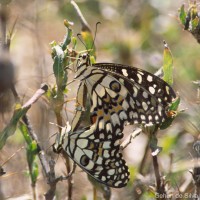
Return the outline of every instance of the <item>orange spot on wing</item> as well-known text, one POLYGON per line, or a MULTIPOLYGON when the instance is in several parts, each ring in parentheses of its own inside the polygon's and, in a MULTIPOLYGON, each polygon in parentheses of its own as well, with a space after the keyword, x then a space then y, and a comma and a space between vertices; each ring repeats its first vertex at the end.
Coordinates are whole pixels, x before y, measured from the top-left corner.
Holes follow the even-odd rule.
POLYGON ((97 119, 97 116, 92 116, 91 119, 93 125, 96 121, 97 119))

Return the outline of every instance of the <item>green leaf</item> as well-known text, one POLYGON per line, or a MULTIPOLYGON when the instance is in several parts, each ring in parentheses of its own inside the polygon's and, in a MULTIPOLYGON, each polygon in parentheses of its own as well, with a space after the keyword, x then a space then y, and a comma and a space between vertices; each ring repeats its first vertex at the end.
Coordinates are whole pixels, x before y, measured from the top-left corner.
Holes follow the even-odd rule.
POLYGON ((28 167, 29 165, 29 174, 31 178, 32 185, 35 185, 39 172, 38 165, 36 161, 36 156, 38 152, 38 149, 36 141, 32 140, 30 136, 29 135, 28 129, 26 125, 21 122, 19 124, 19 128, 21 132, 24 137, 27 144, 26 152, 28 167))
POLYGON ((167 43, 164 42, 164 46, 163 61, 163 74, 164 72, 163 80, 169 84, 170 85, 174 84, 173 83, 173 60, 171 52, 167 44, 167 43))
POLYGON ((5 144, 7 139, 8 139, 8 137, 14 134, 16 130, 17 126, 18 123, 21 117, 25 115, 29 108, 30 107, 25 107, 27 108, 19 108, 15 110, 13 115, 9 123, 3 130, 0 134, 0 149, 2 149, 5 144))
POLYGON ((62 46, 63 51, 67 49, 67 47, 71 42, 73 32, 72 29, 68 28, 67 27, 67 32, 64 38, 64 40, 62 46))
POLYGON ((36 182, 39 174, 39 168, 37 162, 33 162, 32 168, 31 179, 33 184, 31 185, 35 185, 36 182))
POLYGON ((192 31, 194 31, 197 27, 199 23, 199 19, 200 18, 196 17, 192 20, 192 31))
POLYGON ((184 4, 183 4, 180 9, 179 18, 182 24, 185 25, 186 21, 186 17, 187 13, 186 14, 185 9, 184 4))
POLYGON ((77 38, 73 37, 72 36, 72 40, 73 48, 71 49, 76 49, 77 43, 77 38))
POLYGON ((133 166, 129 166, 130 175, 130 179, 127 185, 128 187, 132 187, 135 180, 137 176, 138 170, 137 172, 137 168, 133 166))
POLYGON ((28 132, 27 126, 25 125, 21 122, 19 122, 19 126, 18 127, 24 137, 25 140, 27 144, 29 144, 33 141, 32 140, 29 135, 28 132))
POLYGON ((64 56, 64 51, 62 49, 59 45, 57 45, 52 48, 52 49, 54 53, 55 57, 54 55, 53 71, 56 78, 56 82, 58 87, 61 87, 62 85, 64 73, 63 66, 63 61, 65 54, 64 56))
POLYGON ((177 97, 171 104, 169 108, 169 110, 173 111, 177 111, 178 107, 180 103, 180 97, 177 97))

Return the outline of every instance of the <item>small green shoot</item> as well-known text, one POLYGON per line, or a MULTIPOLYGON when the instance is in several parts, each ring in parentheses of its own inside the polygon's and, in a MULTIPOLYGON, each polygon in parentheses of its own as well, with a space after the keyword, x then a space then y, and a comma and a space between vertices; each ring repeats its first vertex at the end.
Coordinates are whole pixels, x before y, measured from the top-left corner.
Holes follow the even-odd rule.
POLYGON ((172 54, 166 42, 164 40, 164 45, 163 60, 163 67, 162 67, 164 75, 163 78, 163 80, 169 84, 171 87, 173 84, 173 61, 172 54))

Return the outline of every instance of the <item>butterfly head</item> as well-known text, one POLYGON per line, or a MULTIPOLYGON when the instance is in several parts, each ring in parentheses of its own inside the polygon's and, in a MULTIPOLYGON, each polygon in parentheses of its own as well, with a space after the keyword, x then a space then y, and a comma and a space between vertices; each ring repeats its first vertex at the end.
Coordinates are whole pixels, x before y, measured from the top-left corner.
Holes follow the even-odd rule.
POLYGON ((77 70, 78 70, 83 67, 86 67, 91 65, 90 58, 90 57, 89 53, 82 53, 84 54, 80 54, 78 60, 77 66, 77 70))

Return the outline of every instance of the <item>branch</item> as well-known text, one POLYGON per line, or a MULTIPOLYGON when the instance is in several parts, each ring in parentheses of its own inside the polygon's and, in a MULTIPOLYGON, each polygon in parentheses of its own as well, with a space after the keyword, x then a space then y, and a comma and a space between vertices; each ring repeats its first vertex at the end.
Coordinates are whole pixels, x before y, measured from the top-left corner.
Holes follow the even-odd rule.
POLYGON ((42 84, 40 89, 38 89, 35 93, 22 107, 22 108, 31 107, 31 105, 37 101, 45 92, 46 94, 47 89, 48 91, 48 86, 46 84, 42 84))
POLYGON ((138 128, 135 130, 134 131, 130 136, 130 137, 125 140, 120 146, 120 147, 123 151, 130 143, 131 145, 132 139, 133 139, 137 137, 139 134, 140 136, 140 134, 142 131, 142 129, 138 128))
POLYGON ((156 126, 154 130, 150 135, 150 139, 149 144, 152 154, 153 164, 154 170, 156 181, 156 191, 158 195, 158 199, 160 199, 164 200, 167 195, 164 194, 166 194, 165 187, 165 183, 163 178, 161 177, 159 168, 158 159, 157 155, 159 154, 162 148, 157 146, 157 140, 156 136, 157 128, 156 126))
POLYGON ((89 25, 83 15, 77 4, 76 5, 75 1, 71 0, 71 4, 72 4, 78 16, 80 21, 81 21, 82 27, 82 31, 86 31, 91 32, 90 26, 89 25))

